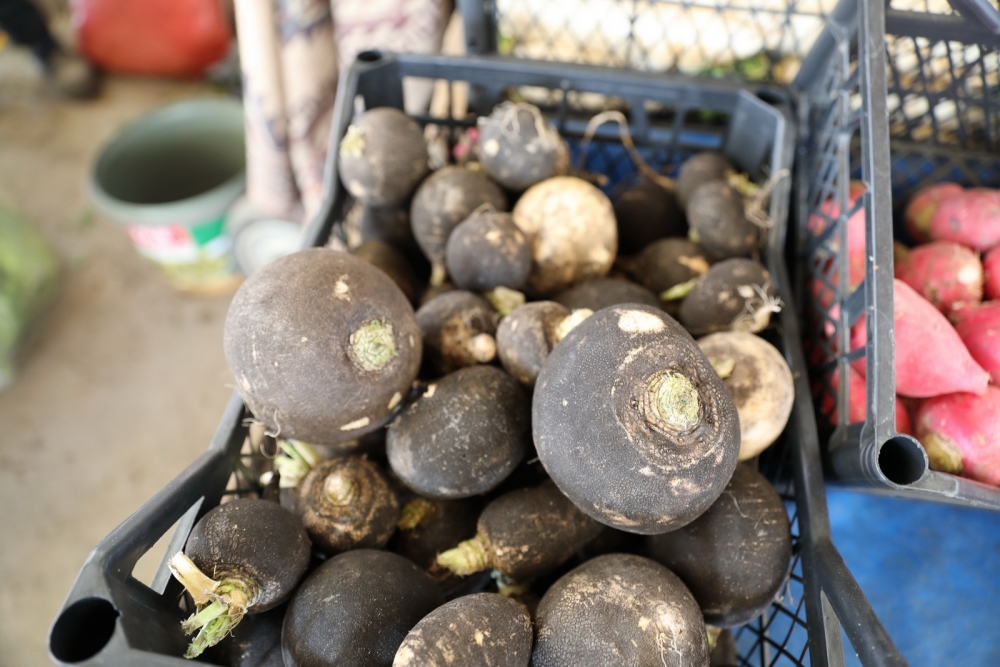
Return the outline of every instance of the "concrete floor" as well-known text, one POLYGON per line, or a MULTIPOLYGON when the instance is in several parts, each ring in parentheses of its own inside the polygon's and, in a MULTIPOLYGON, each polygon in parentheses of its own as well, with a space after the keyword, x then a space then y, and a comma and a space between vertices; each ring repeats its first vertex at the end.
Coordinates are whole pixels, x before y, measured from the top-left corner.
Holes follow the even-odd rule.
MULTIPOLYGON (((154 268, 135 254, 124 232, 95 213, 85 194, 84 182, 97 150, 121 125, 162 104, 211 91, 197 84, 120 79, 107 81, 101 99, 86 103, 60 102, 45 93, 31 59, 10 49, 0 52, 0 202, 17 208, 39 226, 58 251, 65 269, 62 292, 17 381, 0 395, 0 534, 6 536, 0 549, 0 666, 12 667, 48 665, 45 636, 89 550, 206 448, 231 390, 220 341, 229 298, 196 299, 175 294, 159 278, 154 268)), ((156 565, 152 557, 140 562, 138 577, 147 581, 156 565)))

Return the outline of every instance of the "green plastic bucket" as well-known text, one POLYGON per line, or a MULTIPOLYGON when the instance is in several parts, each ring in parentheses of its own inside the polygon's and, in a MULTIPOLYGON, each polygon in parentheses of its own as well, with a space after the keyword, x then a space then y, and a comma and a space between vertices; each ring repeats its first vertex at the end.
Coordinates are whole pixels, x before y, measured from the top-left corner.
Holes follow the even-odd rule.
POLYGON ((232 99, 206 98, 180 102, 155 111, 130 124, 105 145, 95 163, 89 184, 89 192, 99 211, 123 225, 138 252, 158 264, 169 282, 180 291, 202 294, 225 292, 236 288, 241 279, 234 266, 231 241, 224 230, 226 211, 246 188, 243 106, 232 99))

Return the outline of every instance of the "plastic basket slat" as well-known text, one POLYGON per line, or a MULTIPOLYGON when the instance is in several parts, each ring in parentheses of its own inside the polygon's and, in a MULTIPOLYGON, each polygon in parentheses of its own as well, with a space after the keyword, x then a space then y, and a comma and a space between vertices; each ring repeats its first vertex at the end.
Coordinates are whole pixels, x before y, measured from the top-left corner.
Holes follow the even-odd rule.
POLYGON ((893 237, 901 235, 902 204, 921 186, 950 179, 968 186, 1000 186, 1000 107, 997 96, 1000 73, 1000 39, 977 20, 955 13, 934 13, 884 5, 874 0, 843 0, 796 82, 810 100, 810 136, 798 168, 799 220, 801 267, 805 280, 803 307, 805 325, 810 329, 815 392, 832 472, 845 483, 861 485, 893 495, 1000 510, 1000 489, 929 469, 926 455, 916 439, 896 432, 893 319, 884 315, 893 311, 893 237), (850 211, 832 217, 829 210, 846 211, 848 186, 852 178, 863 182, 867 253, 865 277, 860 287, 852 291, 846 283, 846 226, 850 211), (835 391, 832 377, 845 377, 851 360, 867 358, 867 414, 864 423, 848 423, 849 383, 841 381, 835 391), (849 329, 861 314, 866 314, 868 345, 849 352, 849 329))

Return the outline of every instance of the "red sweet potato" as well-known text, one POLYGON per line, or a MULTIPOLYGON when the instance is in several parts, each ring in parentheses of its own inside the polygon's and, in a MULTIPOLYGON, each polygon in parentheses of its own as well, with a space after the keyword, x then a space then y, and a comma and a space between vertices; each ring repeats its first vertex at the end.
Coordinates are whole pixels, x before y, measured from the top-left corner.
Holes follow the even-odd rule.
POLYGON ((997 246, 985 254, 983 259, 984 279, 984 293, 986 299, 1000 299, 1000 246, 997 246))
MULTIPOLYGON (((865 209, 861 207, 847 219, 849 266, 849 286, 851 290, 857 287, 865 277, 865 249, 866 245, 865 216, 865 209)), ((850 205, 852 209, 859 198, 867 189, 861 181, 852 181, 849 189, 850 205)), ((809 219, 808 228, 813 234, 818 234, 824 230, 828 223, 824 217, 814 213, 809 219)), ((839 206, 835 200, 827 200, 821 207, 821 212, 835 219, 839 214, 839 206)), ((831 242, 831 247, 835 250, 838 246, 836 235, 831 242)), ((836 268, 831 273, 831 280, 836 281, 837 277, 836 268)))
MULTIPOLYGON (((924 398, 958 392, 983 393, 989 381, 989 374, 975 361, 950 323, 936 308, 905 283, 897 279, 894 283, 894 313, 896 393, 901 396, 924 398)), ((862 347, 866 344, 866 321, 862 316, 851 330, 851 349, 862 347)), ((853 366, 863 376, 866 372, 866 357, 853 361, 853 366)))
POLYGON ((981 252, 987 251, 1000 243, 1000 191, 983 189, 970 189, 941 200, 930 218, 929 235, 932 240, 953 241, 981 252))
MULTIPOLYGON (((867 417, 867 395, 866 378, 851 366, 849 374, 849 423, 855 423, 864 422, 867 417)), ((898 397, 896 403, 896 429, 898 433, 912 434, 912 427, 909 412, 898 397)), ((824 400, 823 407, 825 412, 831 415, 831 420, 835 422, 837 418, 837 410, 828 394, 824 400)), ((834 371, 831 382, 835 392, 838 388, 839 384, 839 371, 834 371)))
POLYGON ((931 240, 929 234, 930 221, 941 200, 948 198, 964 191, 963 187, 955 183, 946 182, 934 184, 919 190, 910 201, 904 210, 904 226, 911 239, 915 243, 925 243, 931 240))
POLYGON ((943 313, 947 315, 955 308, 979 303, 982 299, 983 285, 983 268, 977 254, 964 246, 952 242, 939 241, 920 246, 901 254, 895 265, 895 277, 906 283, 934 305, 943 313))
POLYGON ((1000 300, 960 309, 953 312, 952 316, 956 330, 972 356, 990 375, 992 383, 1000 385, 1000 300))
POLYGON ((924 402, 917 414, 916 435, 927 452, 932 470, 964 475, 971 479, 1000 487, 1000 388, 990 385, 982 396, 966 393, 955 393, 930 399, 924 402))

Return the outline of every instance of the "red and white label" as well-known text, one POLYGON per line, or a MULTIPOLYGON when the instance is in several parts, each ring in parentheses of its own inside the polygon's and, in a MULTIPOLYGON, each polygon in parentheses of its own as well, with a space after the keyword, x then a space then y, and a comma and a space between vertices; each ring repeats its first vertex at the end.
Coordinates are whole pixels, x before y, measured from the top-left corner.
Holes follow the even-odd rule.
POLYGON ((125 229, 132 241, 140 248, 153 250, 186 247, 194 244, 193 239, 188 231, 183 226, 129 226, 125 229))

